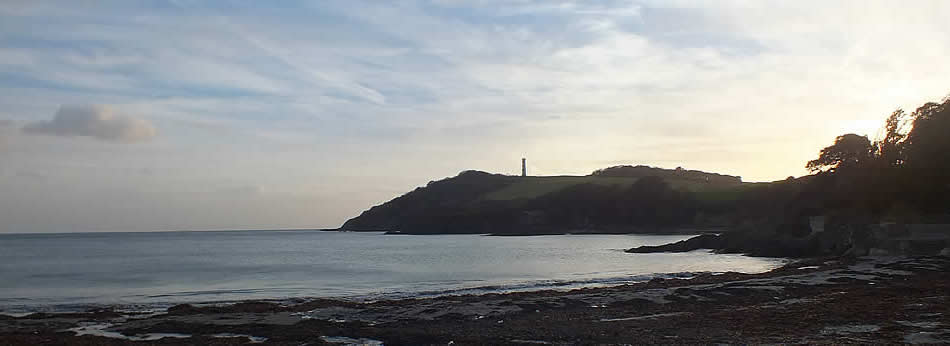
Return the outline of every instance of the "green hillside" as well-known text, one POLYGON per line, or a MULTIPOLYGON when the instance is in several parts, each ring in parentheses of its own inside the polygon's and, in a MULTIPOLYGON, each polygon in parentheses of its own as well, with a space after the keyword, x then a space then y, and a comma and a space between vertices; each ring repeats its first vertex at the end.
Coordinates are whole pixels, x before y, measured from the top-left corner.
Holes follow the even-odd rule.
MULTIPOLYGON (((552 176, 520 177, 507 186, 484 195, 483 199, 500 201, 505 200, 532 199, 570 187, 581 184, 590 184, 620 188, 626 188, 638 181, 641 177, 606 177, 589 175, 591 176, 552 176)), ((712 200, 728 199, 732 196, 736 196, 758 183, 714 184, 688 179, 663 178, 672 188, 682 191, 697 192, 705 198, 712 200)))
POLYGON ((564 232, 571 231, 637 232, 695 226, 698 214, 700 222, 721 224, 728 221, 729 216, 723 216, 724 204, 747 203, 747 196, 759 186, 769 185, 743 183, 739 177, 679 169, 672 170, 643 166, 617 166, 596 171, 588 176, 511 176, 474 171, 463 172, 457 176, 429 183, 393 200, 364 211, 361 215, 346 222, 341 228, 345 230, 382 230, 409 233, 495 233, 510 234, 564 232))
POLYGON ((608 186, 627 187, 635 182, 640 178, 616 177, 572 176, 540 176, 536 177, 518 177, 513 183, 498 190, 488 193, 482 197, 486 200, 505 200, 532 199, 576 185, 581 184, 594 184, 608 186))

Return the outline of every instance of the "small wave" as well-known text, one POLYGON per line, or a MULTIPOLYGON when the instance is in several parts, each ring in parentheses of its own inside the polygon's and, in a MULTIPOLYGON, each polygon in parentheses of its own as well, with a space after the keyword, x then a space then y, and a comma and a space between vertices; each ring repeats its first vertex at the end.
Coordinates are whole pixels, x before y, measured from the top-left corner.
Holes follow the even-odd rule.
POLYGON ((668 273, 618 276, 612 277, 577 280, 545 280, 517 283, 477 286, 438 290, 426 290, 382 293, 372 295, 354 296, 349 298, 366 301, 388 299, 421 298, 456 295, 473 295, 497 293, 525 292, 549 290, 566 290, 590 287, 600 287, 615 286, 649 281, 655 278, 692 278, 701 272, 678 272, 676 273, 668 273))
POLYGON ((278 288, 270 287, 263 287, 261 288, 231 289, 203 290, 174 292, 161 294, 147 295, 144 297, 151 298, 191 297, 198 296, 219 296, 232 294, 243 295, 266 293, 271 294, 294 292, 307 289, 304 287, 282 287, 278 288))
MULTIPOLYGON (((201 290, 137 296, 145 299, 140 303, 100 304, 96 303, 76 304, 35 304, 36 300, 21 298, 5 298, 19 301, 0 304, 0 314, 19 314, 33 312, 78 312, 107 308, 129 313, 159 312, 177 304, 186 303, 205 305, 229 304, 249 300, 292 303, 313 298, 326 298, 360 302, 396 299, 412 299, 459 295, 481 295, 485 294, 557 290, 562 291, 583 288, 616 286, 648 281, 655 278, 691 278, 703 272, 677 272, 636 275, 624 275, 574 280, 536 280, 484 285, 485 280, 464 281, 444 280, 446 281, 418 283, 410 287, 386 287, 382 292, 341 295, 298 294, 309 290, 305 287, 296 287, 201 290), (447 284, 452 287, 441 289, 418 289, 424 285, 429 287, 447 284)), ((130 301, 136 301, 136 298, 125 297, 130 301)))

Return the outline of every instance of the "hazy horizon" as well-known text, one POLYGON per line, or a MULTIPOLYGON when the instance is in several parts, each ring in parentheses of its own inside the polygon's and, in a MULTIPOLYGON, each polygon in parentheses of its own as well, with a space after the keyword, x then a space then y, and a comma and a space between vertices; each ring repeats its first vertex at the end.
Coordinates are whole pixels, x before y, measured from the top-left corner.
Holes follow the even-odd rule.
POLYGON ((470 169, 517 175, 526 156, 529 175, 585 175, 599 168, 625 164, 690 169, 740 176, 746 181, 772 181, 807 174, 804 164, 842 133, 856 133, 874 138, 888 113, 945 97, 950 91, 950 68, 941 60, 950 54, 950 1, 745 2, 641 1, 419 1, 392 3, 346 1, 269 3, 169 1, 146 2, 105 1, 90 3, 19 1, 0 5, 0 215, 0 233, 118 231, 334 228, 366 209, 436 180, 470 169))

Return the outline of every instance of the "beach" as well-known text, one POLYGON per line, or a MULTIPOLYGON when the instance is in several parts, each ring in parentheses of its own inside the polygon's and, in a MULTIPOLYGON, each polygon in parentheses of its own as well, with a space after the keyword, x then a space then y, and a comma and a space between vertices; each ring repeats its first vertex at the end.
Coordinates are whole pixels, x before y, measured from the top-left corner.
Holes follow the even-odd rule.
POLYGON ((357 302, 327 299, 303 299, 282 302, 250 301, 224 305, 181 304, 162 311, 133 313, 105 309, 81 313, 51 313, 0 317, 0 345, 38 344, 213 344, 228 345, 254 343, 289 345, 338 343, 399 345, 534 344, 571 345, 597 344, 786 343, 937 343, 950 341, 950 276, 950 259, 943 257, 868 257, 856 259, 826 258, 797 261, 761 274, 706 273, 687 278, 656 279, 641 283, 566 291, 542 291, 357 302))

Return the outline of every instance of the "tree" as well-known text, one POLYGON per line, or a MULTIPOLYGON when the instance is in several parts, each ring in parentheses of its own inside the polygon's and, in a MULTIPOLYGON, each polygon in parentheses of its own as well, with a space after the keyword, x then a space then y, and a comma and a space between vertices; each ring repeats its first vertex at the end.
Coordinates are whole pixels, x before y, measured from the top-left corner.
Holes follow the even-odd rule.
POLYGON ((908 116, 903 110, 898 109, 889 116, 885 122, 885 133, 883 138, 874 143, 879 160, 885 167, 899 167, 905 162, 903 141, 906 137, 903 128, 906 123, 908 116))
POLYGON ((916 109, 911 115, 913 126, 902 143, 902 153, 904 160, 901 168, 903 197, 918 209, 926 213, 939 214, 946 214, 950 201, 950 152, 950 99, 946 99, 941 103, 928 103, 916 109))
POLYGON ((911 116, 913 120, 913 127, 907 135, 903 145, 907 166, 915 170, 915 174, 923 174, 935 176, 940 176, 948 174, 946 170, 950 168, 950 98, 940 103, 928 103, 918 108, 911 116))
POLYGON ((874 159, 875 148, 867 137, 854 134, 847 134, 837 137, 834 144, 822 149, 818 158, 807 163, 806 168, 812 172, 825 171, 823 170, 835 171, 845 168, 849 168, 856 167, 871 161, 874 159))

